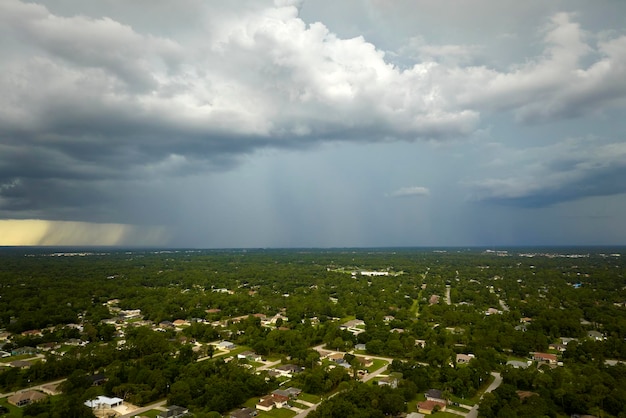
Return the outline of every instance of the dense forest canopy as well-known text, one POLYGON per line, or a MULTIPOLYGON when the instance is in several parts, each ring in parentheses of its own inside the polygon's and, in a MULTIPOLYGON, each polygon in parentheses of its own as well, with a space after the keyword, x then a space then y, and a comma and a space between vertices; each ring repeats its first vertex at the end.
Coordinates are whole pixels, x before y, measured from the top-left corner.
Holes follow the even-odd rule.
POLYGON ((213 412, 225 413, 280 386, 278 380, 264 372, 255 372, 245 360, 228 362, 213 357, 216 342, 227 339, 254 352, 304 367, 291 383, 313 395, 341 393, 319 407, 314 416, 338 416, 331 411, 365 410, 360 403, 368 401, 368 416, 395 415, 408 410, 428 388, 438 388, 454 399, 483 398, 479 412, 484 417, 559 416, 577 413, 600 413, 606 416, 626 416, 626 395, 622 360, 626 360, 626 273, 623 248, 515 248, 494 250, 469 248, 175 250, 91 248, 0 248, 0 325, 5 335, 2 351, 9 352, 36 346, 41 360, 27 368, 9 367, 0 372, 0 388, 9 391, 60 378, 67 378, 61 399, 29 406, 24 416, 55 416, 65 411, 90 416, 81 401, 99 394, 119 396, 140 406, 165 397, 172 404, 183 404, 200 417, 213 412), (328 368, 314 347, 321 345, 327 349, 390 358, 389 371, 400 375, 397 388, 364 387, 355 381, 360 367, 352 357, 347 359, 352 369, 328 368), (560 364, 513 368, 506 363, 514 360, 531 363, 535 352, 555 353, 560 364), (501 373, 504 383, 492 393, 482 393, 493 372, 501 373), (107 384, 95 388, 85 384, 85 377, 104 372, 107 384), (61 354, 40 349, 48 344, 65 346, 61 354), (182 328, 158 326, 179 320, 186 323, 182 328), (457 355, 470 355, 468 364, 456 364, 457 355), (351 328, 343 324, 353 320, 362 325, 351 328), (129 311, 138 317, 128 321, 129 311), (520 397, 519 390, 533 395, 520 397))

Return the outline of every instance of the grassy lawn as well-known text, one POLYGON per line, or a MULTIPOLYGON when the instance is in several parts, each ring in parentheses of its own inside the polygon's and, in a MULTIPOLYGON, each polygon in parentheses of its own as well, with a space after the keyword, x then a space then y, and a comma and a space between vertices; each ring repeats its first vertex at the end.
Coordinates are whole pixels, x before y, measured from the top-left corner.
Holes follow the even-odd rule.
POLYGON ((244 404, 245 407, 251 408, 255 408, 255 407, 258 402, 260 398, 259 397, 255 397, 247 400, 244 404))
POLYGON ((422 401, 415 400, 414 400, 407 402, 407 411, 410 412, 417 412, 417 403, 422 401))
POLYGON ((6 398, 2 398, 1 400, 0 398, 0 405, 4 406, 4 407, 8 408, 9 412, 9 413, 0 416, 3 418, 20 418, 23 416, 21 408, 19 408, 9 404, 6 398))
POLYGON ((244 346, 237 346, 237 347, 233 349, 226 353, 231 355, 234 357, 238 356, 236 355, 245 351, 249 351, 250 350, 248 347, 244 346))
POLYGON ((257 416, 259 418, 290 418, 297 414, 295 412, 288 409, 282 408, 276 409, 278 408, 275 408, 267 412, 261 410, 257 416))
POLYGON ((30 354, 26 354, 22 355, 19 355, 2 358, 0 359, 0 363, 10 363, 17 360, 23 360, 30 359, 34 357, 34 355, 30 354))
POLYGON ((449 400, 452 402, 456 402, 460 404, 463 404, 472 406, 476 404, 479 400, 479 398, 477 397, 467 399, 463 398, 456 397, 453 395, 451 395, 449 400))
POLYGON ((314 395, 305 393, 301 393, 298 398, 304 401, 312 403, 317 403, 321 402, 321 397, 314 395))
POLYGON ((370 373, 388 364, 388 361, 377 359, 373 359, 373 365, 367 368, 368 373, 370 373))
POLYGON ((464 413, 464 414, 469 412, 469 410, 464 408, 451 405, 448 405, 447 408, 449 410, 453 410, 458 411, 464 413))
POLYGON ((434 416, 444 418, 444 417, 457 418, 460 416, 460 415, 448 412, 440 412, 442 411, 432 414, 432 416, 434 416))
POLYGON ((294 407, 301 409, 307 409, 310 408, 306 405, 299 403, 296 401, 291 401, 290 404, 294 407))

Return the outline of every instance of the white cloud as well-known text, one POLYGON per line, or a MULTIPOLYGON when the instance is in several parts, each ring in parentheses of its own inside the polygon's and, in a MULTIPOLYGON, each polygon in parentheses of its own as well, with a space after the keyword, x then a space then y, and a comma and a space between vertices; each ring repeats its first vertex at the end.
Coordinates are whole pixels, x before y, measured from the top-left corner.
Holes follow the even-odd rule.
POLYGON ((422 196, 426 196, 430 194, 430 190, 428 188, 421 186, 412 186, 410 187, 405 187, 398 189, 394 191, 389 194, 390 197, 403 197, 422 196))

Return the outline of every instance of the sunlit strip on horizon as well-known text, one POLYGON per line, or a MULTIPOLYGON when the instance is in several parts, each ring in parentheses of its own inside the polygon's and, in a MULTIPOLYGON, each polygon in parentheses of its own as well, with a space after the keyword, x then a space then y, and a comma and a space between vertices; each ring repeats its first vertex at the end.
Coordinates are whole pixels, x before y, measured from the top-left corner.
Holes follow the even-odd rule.
POLYGON ((56 221, 29 219, 27 220, 0 220, 0 246, 42 246, 65 245, 95 245, 99 246, 136 245, 156 246, 163 245, 167 242, 167 233, 166 228, 157 226, 143 226, 109 223, 96 223, 65 221, 56 221))

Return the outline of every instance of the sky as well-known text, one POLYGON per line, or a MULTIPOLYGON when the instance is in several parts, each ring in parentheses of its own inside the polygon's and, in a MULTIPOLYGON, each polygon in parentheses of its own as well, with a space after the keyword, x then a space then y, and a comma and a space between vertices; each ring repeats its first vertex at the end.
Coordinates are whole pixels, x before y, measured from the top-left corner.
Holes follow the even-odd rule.
POLYGON ((0 245, 107 245, 203 248, 572 245, 625 245, 626 235, 626 2, 619 0, 473 0, 302 0, 133 0, 0 1, 0 245))

